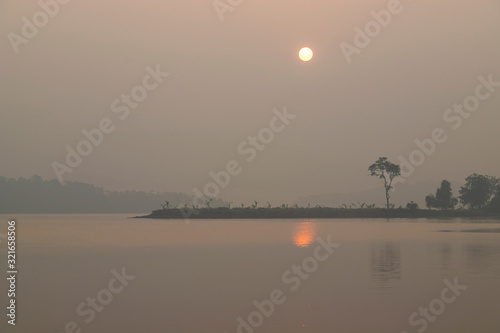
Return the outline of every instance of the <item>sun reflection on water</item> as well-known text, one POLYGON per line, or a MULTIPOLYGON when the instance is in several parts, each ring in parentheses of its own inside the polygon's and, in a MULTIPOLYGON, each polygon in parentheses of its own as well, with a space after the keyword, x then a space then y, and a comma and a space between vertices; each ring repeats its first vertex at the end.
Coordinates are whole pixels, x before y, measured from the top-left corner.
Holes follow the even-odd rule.
POLYGON ((306 221, 296 224, 294 230, 293 243, 298 247, 304 247, 306 248, 314 242, 316 235, 316 222, 306 221))

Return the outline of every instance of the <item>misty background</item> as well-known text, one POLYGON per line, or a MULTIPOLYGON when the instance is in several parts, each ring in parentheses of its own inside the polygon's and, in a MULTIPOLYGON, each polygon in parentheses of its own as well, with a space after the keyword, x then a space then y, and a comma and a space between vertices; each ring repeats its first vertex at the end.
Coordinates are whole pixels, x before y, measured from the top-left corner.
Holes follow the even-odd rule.
POLYGON ((417 148, 413 140, 429 138, 433 129, 441 126, 449 137, 407 180, 392 197, 397 206, 411 200, 422 202, 426 194, 434 193, 443 178, 460 185, 472 172, 500 177, 499 132, 500 90, 494 94, 454 132, 442 117, 446 110, 473 93, 478 83, 477 77, 491 75, 500 82, 500 19, 500 2, 496 0, 447 0, 438 2, 402 1, 404 10, 348 65, 339 46, 343 42, 353 44, 355 26, 362 28, 372 18, 370 11, 385 9, 388 1, 244 1, 221 21, 209 0, 118 2, 89 0, 68 2, 16 55, 7 37, 9 31, 21 35, 22 17, 30 19, 41 8, 32 1, 0 2, 0 177, 15 178, 39 175, 46 180, 57 178, 51 165, 55 161, 64 163, 67 145, 74 148, 84 137, 80 131, 97 128, 102 118, 111 118, 116 127, 73 172, 64 174, 64 180, 91 184, 109 191, 132 190, 159 193, 183 193, 188 196, 211 180, 209 172, 223 170, 230 159, 239 161, 243 169, 218 196, 223 200, 236 204, 256 201, 278 205, 285 202, 314 203, 311 198, 328 201, 335 205, 358 200, 383 204, 385 195, 378 179, 369 176, 367 169, 381 155, 396 163, 417 148), (237 150, 239 144, 269 125, 273 107, 285 108, 297 117, 249 164, 237 150), (123 122, 110 108, 112 102, 141 83, 148 67, 157 67, 170 74, 123 122), (296 54, 302 46, 310 46, 315 57, 308 63, 301 62, 296 54), (413 183, 418 189, 411 198, 402 194, 413 183), (358 195, 377 190, 377 201, 358 195), (332 202, 340 192, 346 200, 332 202))

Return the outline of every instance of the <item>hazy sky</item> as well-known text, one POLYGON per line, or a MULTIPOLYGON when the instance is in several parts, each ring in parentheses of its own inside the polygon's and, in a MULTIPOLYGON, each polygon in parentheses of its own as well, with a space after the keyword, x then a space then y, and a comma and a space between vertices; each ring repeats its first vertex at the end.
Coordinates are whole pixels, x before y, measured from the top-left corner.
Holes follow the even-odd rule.
MULTIPOLYGON (((33 37, 20 44, 16 54, 8 33, 22 36, 23 16, 31 22, 41 9, 35 1, 0 1, 0 175, 10 177, 40 175, 45 178, 56 178, 52 165, 55 160, 65 165, 66 145, 75 148, 85 137, 81 131, 97 128, 102 119, 109 118, 115 127, 72 172, 63 174, 64 179, 93 183, 108 189, 125 189, 192 192, 195 187, 202 189, 211 179, 208 172, 224 169, 228 161, 237 160, 242 170, 219 195, 224 199, 237 203, 255 200, 280 204, 304 195, 333 192, 348 192, 378 187, 378 180, 368 176, 367 167, 382 155, 397 163, 400 155, 407 159, 417 147, 413 140, 430 138, 434 128, 442 128, 448 138, 407 178, 409 182, 447 179, 460 182, 473 172, 500 176, 500 86, 455 130, 458 120, 446 122, 443 117, 447 109, 475 94, 479 75, 500 82, 500 2, 496 0, 401 1, 399 11, 348 64, 340 46, 341 42, 354 45, 355 27, 362 28, 374 18, 370 12, 386 9, 390 1, 352 1, 244 0, 220 19, 211 0, 151 1, 74 0, 62 6, 33 37), (237 147, 250 136, 256 136, 274 118, 273 107, 282 110, 286 106, 288 113, 298 115, 249 163, 237 147), (123 112, 114 113, 110 104, 142 83, 148 68, 158 67, 169 75, 122 121, 123 112), (314 57, 308 64, 299 60, 296 54, 303 45, 313 48, 314 57)), ((488 88, 480 88, 481 97, 488 93, 488 88)))

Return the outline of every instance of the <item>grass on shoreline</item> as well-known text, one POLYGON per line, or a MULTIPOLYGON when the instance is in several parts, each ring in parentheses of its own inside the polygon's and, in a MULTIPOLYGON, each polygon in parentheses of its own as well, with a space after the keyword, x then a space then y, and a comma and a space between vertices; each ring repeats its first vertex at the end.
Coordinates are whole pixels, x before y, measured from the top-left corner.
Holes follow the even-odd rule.
POLYGON ((204 208, 192 209, 184 208, 180 209, 176 208, 155 210, 150 215, 137 217, 141 218, 174 219, 181 219, 186 218, 187 213, 190 219, 278 219, 309 218, 489 218, 500 219, 500 215, 484 211, 462 210, 464 209, 450 210, 409 209, 401 208, 392 209, 378 208, 359 208, 355 209, 323 207, 305 208, 283 208, 279 207, 267 208, 253 208, 249 207, 239 208, 233 208, 221 207, 219 208, 204 208))

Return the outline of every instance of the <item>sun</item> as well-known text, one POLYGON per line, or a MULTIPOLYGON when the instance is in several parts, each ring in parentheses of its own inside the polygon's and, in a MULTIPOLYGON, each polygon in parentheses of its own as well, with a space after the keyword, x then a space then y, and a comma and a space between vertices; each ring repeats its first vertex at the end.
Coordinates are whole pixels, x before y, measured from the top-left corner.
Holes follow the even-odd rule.
POLYGON ((299 57, 302 61, 306 62, 310 61, 313 57, 313 51, 308 47, 303 47, 299 52, 299 57))

